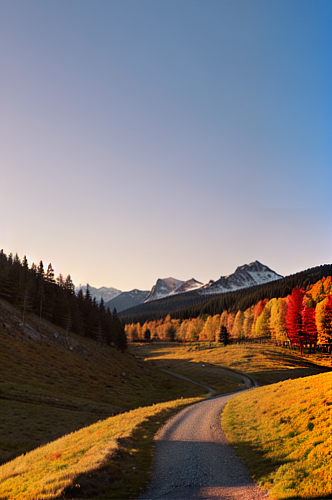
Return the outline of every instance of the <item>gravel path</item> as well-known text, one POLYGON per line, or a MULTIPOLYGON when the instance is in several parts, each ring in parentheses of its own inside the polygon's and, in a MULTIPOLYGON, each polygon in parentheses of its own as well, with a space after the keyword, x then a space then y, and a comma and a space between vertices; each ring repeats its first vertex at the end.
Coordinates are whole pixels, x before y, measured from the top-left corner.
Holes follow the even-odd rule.
POLYGON ((140 496, 139 500, 182 500, 193 499, 246 500, 266 500, 267 497, 252 480, 248 471, 228 444, 220 423, 220 416, 225 404, 239 392, 203 401, 186 408, 170 420, 158 433, 156 437, 156 446, 155 467, 153 475, 153 480, 145 494, 140 496))

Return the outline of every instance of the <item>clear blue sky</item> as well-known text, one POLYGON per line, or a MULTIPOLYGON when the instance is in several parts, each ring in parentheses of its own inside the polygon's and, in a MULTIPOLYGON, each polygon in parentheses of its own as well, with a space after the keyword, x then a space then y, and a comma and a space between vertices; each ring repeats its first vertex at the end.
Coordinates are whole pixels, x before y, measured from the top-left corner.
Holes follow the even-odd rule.
POLYGON ((331 261, 332 239, 332 147, 332 74, 332 2, 328 0, 48 0, 0 0, 0 85, 1 145, 0 248, 35 262, 52 263, 57 273, 71 274, 75 284, 106 285, 123 290, 150 289, 158 277, 195 278, 203 282, 232 273, 236 267, 257 259, 284 276, 331 261))

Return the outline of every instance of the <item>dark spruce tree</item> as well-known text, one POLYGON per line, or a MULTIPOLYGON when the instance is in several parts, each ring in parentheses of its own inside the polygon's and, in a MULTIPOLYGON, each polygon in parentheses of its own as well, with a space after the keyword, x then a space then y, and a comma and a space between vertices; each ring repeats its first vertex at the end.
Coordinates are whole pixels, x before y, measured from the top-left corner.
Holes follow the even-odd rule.
POLYGON ((229 342, 229 337, 227 329, 223 324, 220 328, 218 341, 224 344, 224 346, 227 346, 229 342))

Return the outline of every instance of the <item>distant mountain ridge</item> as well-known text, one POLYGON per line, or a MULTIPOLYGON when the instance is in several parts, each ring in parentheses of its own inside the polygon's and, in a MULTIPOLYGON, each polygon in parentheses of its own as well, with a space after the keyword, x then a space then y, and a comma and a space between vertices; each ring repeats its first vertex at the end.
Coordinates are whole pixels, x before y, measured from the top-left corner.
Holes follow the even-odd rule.
POLYGON ((111 310, 112 312, 115 308, 119 312, 138 305, 144 302, 150 292, 148 291, 143 291, 136 289, 126 292, 122 292, 114 298, 105 303, 105 307, 111 310))
MULTIPOLYGON (((158 278, 155 284, 150 291, 143 291, 135 289, 128 292, 121 292, 115 289, 102 289, 111 290, 117 294, 106 301, 104 297, 105 304, 112 312, 115 307, 119 313, 120 312, 130 308, 169 297, 175 295, 187 293, 196 293, 202 296, 225 293, 242 289, 257 285, 264 284, 281 278, 283 277, 256 260, 252 263, 239 266, 234 273, 228 276, 222 276, 216 281, 211 280, 205 285, 193 278, 186 281, 179 280, 171 277, 162 279, 158 278)), ((90 288, 91 293, 93 297, 93 290, 103 290, 90 288)))
MULTIPOLYGON (((122 293, 121 292, 121 291, 111 287, 104 287, 96 288, 89 285, 89 290, 92 298, 96 298, 96 299, 99 303, 102 297, 104 301, 105 302, 109 301, 122 293)), ((81 290, 82 290, 84 295, 86 293, 87 285, 82 285, 80 284, 76 289, 76 293, 78 293, 80 289, 81 290)))

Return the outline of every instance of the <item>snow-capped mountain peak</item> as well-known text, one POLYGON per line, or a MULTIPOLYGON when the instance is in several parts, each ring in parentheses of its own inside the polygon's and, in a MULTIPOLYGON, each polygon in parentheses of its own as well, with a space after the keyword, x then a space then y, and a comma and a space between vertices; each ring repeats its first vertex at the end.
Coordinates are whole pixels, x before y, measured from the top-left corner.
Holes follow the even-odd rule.
POLYGON ((174 293, 184 282, 171 277, 163 279, 158 278, 156 284, 152 288, 150 292, 144 302, 148 302, 153 300, 157 300, 167 296, 174 293))
POLYGON ((282 278, 282 277, 263 264, 256 260, 257 261, 237 267, 234 273, 228 276, 222 276, 221 278, 210 285, 202 288, 201 293, 205 294, 224 293, 240 289, 262 284, 282 278))

